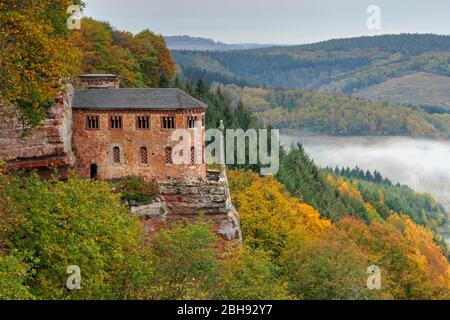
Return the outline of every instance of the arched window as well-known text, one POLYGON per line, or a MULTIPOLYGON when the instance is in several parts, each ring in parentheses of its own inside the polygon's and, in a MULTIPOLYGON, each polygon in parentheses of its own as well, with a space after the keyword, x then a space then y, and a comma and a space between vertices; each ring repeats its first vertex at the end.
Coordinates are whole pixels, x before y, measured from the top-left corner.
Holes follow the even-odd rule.
POLYGON ((190 161, 192 166, 195 165, 195 148, 193 147, 191 147, 190 161))
POLYGON ((121 159, 120 148, 118 146, 114 146, 113 149, 113 160, 114 164, 119 164, 121 163, 121 159))
POLYGON ((148 164, 148 152, 146 147, 141 147, 140 150, 140 158, 141 164, 148 164))
POLYGON ((172 158, 172 148, 170 147, 166 147, 165 152, 165 160, 166 164, 171 164, 173 163, 172 158))

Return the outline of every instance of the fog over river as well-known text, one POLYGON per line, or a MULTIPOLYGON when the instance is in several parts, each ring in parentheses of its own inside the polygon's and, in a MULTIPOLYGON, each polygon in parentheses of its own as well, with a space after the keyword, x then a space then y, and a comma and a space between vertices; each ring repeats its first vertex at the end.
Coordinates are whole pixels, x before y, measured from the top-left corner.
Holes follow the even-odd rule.
POLYGON ((365 170, 377 170, 385 177, 396 183, 406 184, 418 192, 430 193, 442 203, 450 213, 450 141, 438 141, 400 137, 304 137, 300 135, 293 135, 281 134, 281 143, 288 147, 293 143, 301 142, 307 152, 319 166, 359 167, 365 170))

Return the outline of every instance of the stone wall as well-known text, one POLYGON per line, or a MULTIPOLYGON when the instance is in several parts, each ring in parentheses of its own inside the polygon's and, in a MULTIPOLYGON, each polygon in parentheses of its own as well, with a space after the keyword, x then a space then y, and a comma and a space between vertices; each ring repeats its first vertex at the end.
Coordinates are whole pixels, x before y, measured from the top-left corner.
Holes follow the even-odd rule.
MULTIPOLYGON (((98 177, 102 179, 114 179, 134 175, 143 177, 149 180, 165 180, 190 177, 198 179, 204 179, 206 174, 206 164, 186 165, 166 164, 166 147, 174 147, 178 142, 171 141, 171 136, 174 130, 167 130, 161 129, 161 116, 171 115, 176 118, 177 128, 187 128, 187 116, 195 114, 200 117, 204 115, 204 111, 200 109, 196 110, 174 111, 106 111, 73 109, 74 129, 73 138, 74 152, 77 160, 75 168, 80 177, 90 178, 90 168, 92 164, 96 164, 98 177), (122 129, 109 129, 109 119, 111 115, 122 115, 122 129), (86 129, 86 116, 99 116, 100 124, 100 129, 86 129), (148 116, 150 120, 150 129, 136 129, 136 116, 148 116), (112 146, 119 146, 122 161, 116 165, 112 160, 112 146), (142 147, 147 148, 148 160, 146 164, 141 164, 140 151, 142 147)), ((204 140, 204 127, 200 132, 202 143, 204 140)), ((191 141, 194 141, 194 134, 192 129, 191 141)))
POLYGON ((3 105, 0 98, 0 157, 5 160, 9 168, 22 169, 33 169, 66 168, 74 163, 74 159, 72 151, 72 112, 70 103, 73 93, 73 88, 69 83, 66 87, 65 93, 58 97, 56 104, 50 108, 46 110, 46 116, 41 126, 35 129, 29 134, 24 136, 23 126, 19 120, 17 108, 3 105))
POLYGON ((176 180, 160 182, 158 186, 159 192, 159 202, 156 203, 156 207, 145 207, 131 209, 135 213, 140 212, 146 226, 148 232, 155 232, 168 223, 172 223, 180 220, 193 221, 202 216, 204 220, 212 221, 215 234, 220 235, 223 240, 227 242, 236 240, 241 242, 242 238, 238 214, 231 202, 226 176, 217 172, 208 171, 207 179, 203 181, 195 180, 176 180))
POLYGON ((120 77, 116 75, 108 75, 93 74, 89 75, 83 75, 79 76, 79 87, 85 89, 103 89, 114 88, 116 89, 120 87, 120 77))

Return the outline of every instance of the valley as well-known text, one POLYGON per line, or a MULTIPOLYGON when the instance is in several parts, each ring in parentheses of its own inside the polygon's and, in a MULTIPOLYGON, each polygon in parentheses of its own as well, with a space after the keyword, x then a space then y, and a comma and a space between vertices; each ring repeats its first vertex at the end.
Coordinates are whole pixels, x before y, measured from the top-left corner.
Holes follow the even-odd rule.
POLYGON ((404 137, 337 137, 315 136, 306 137, 301 135, 281 134, 282 145, 289 146, 293 143, 302 143, 306 151, 320 167, 348 167, 353 168, 357 166, 363 170, 378 171, 395 183, 406 184, 418 192, 429 193, 436 197, 450 212, 450 153, 450 142, 432 141, 421 139, 415 139, 404 137))

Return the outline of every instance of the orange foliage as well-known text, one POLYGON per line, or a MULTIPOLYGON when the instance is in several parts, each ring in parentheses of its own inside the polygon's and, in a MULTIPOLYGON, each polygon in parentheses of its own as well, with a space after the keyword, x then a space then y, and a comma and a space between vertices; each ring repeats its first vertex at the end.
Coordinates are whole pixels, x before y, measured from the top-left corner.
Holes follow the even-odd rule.
POLYGON ((291 237, 316 237, 324 230, 331 226, 331 221, 321 218, 319 212, 310 206, 301 202, 298 198, 292 197, 285 189, 283 185, 271 177, 261 177, 253 172, 232 171, 229 173, 233 202, 239 212, 241 219, 241 225, 244 236, 245 243, 253 247, 260 247, 272 252, 276 255, 280 253, 286 242, 291 237))
POLYGON ((441 250, 434 242, 431 232, 417 225, 409 218, 405 216, 393 215, 384 223, 372 222, 369 226, 354 218, 346 218, 338 223, 337 228, 346 233, 348 239, 357 243, 369 258, 370 263, 379 266, 382 271, 382 292, 389 292, 395 299, 427 299, 448 298, 450 293, 450 267, 441 250))
POLYGON ((330 175, 327 175, 327 179, 329 183, 333 185, 343 194, 345 194, 351 197, 353 197, 359 200, 363 200, 363 199, 359 191, 350 184, 349 182, 342 178, 338 177, 334 177, 330 175))

